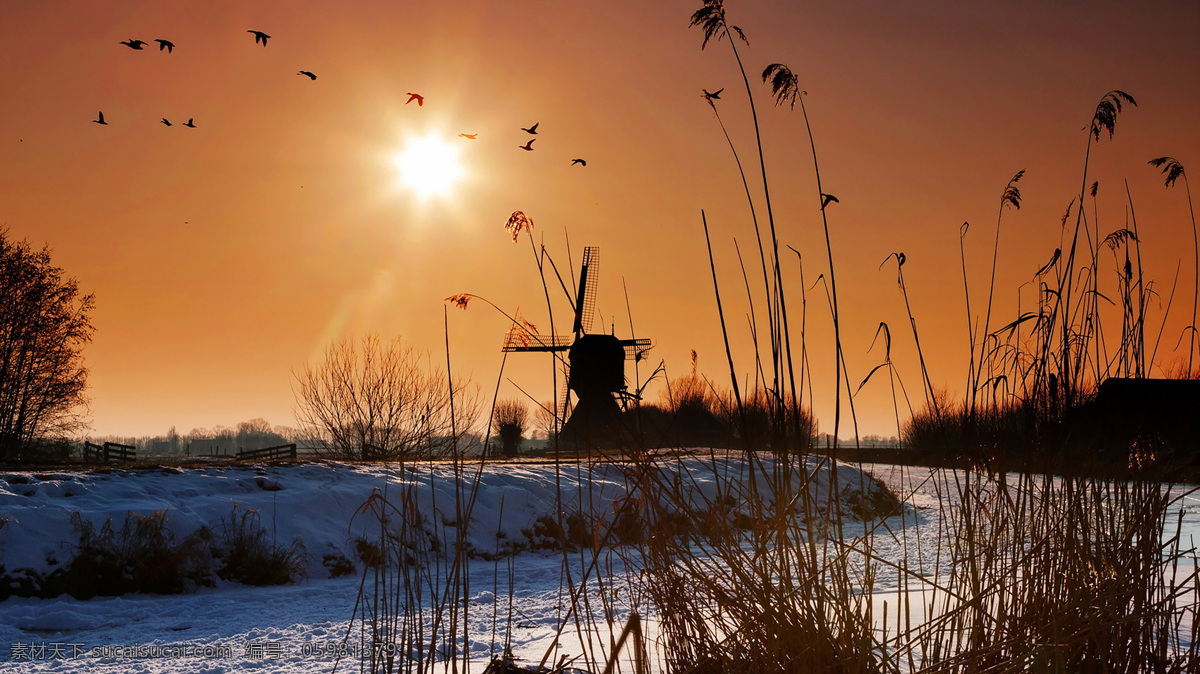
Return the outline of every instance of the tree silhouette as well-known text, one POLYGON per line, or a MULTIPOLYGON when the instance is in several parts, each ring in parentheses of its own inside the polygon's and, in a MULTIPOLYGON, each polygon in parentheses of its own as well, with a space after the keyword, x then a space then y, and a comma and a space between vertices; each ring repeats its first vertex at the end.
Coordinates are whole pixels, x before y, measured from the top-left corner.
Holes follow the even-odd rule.
POLYGON ((529 417, 527 408, 518 400, 510 399, 496 402, 493 418, 497 431, 502 443, 502 451, 504 456, 512 457, 516 455, 526 429, 529 417))
POLYGON ((348 339, 327 347, 322 363, 306 366, 296 377, 297 417, 303 431, 322 441, 317 453, 328 458, 404 460, 440 455, 459 447, 452 436, 452 411, 459 419, 457 430, 461 433, 479 413, 479 399, 476 391, 462 380, 449 378, 443 369, 427 364, 425 356, 398 337, 387 343, 374 336, 365 336, 359 345, 348 339))
POLYGON ((94 330, 88 315, 94 305, 94 295, 80 296, 77 280, 64 276, 63 269, 51 265, 50 249, 33 250, 27 241, 11 241, 6 230, 0 230, 0 458, 20 458, 62 440, 85 427, 87 369, 83 365, 82 349, 90 340, 94 330))

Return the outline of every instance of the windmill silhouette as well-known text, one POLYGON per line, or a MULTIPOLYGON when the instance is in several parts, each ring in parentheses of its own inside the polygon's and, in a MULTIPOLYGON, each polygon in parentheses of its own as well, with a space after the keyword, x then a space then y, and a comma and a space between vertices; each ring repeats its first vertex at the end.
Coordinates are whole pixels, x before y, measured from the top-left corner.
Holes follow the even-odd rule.
POLYGON ((625 360, 640 360, 652 346, 650 338, 620 339, 610 334, 591 332, 597 292, 599 265, 599 247, 584 247, 576 298, 574 302, 573 335, 542 335, 524 326, 513 325, 506 334, 502 352, 566 352, 566 387, 579 399, 561 432, 561 438, 569 442, 593 444, 618 442, 621 436, 620 425, 621 403, 636 396, 628 392, 624 371, 625 360))

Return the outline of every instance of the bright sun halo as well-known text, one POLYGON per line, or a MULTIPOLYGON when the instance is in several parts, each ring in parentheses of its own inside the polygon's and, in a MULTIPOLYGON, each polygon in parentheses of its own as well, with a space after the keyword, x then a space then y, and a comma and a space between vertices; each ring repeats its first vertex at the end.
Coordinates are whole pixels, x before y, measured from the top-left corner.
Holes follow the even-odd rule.
POLYGON ((395 164, 399 172, 400 181, 423 198, 447 195, 463 173, 457 149, 433 135, 408 140, 402 151, 395 158, 395 164))

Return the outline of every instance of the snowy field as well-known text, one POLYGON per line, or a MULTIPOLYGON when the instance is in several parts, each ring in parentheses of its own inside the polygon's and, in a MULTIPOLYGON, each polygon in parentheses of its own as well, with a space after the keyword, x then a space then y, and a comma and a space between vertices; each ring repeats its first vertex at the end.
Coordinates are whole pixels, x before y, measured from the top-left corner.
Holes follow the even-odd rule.
MULTIPOLYGON (((480 671, 507 647, 527 664, 573 658, 619 635, 629 612, 619 604, 598 607, 583 621, 596 643, 582 643, 568 612, 566 573, 576 580, 591 566, 589 553, 563 554, 538 547, 537 521, 556 516, 556 506, 611 514, 634 491, 621 467, 538 464, 495 464, 483 469, 475 495, 457 488, 449 467, 421 465, 404 471, 340 464, 313 464, 126 471, 0 474, 0 563, 5 571, 47 574, 70 558, 78 536, 70 520, 74 512, 99 527, 107 517, 121 523, 128 512, 166 511, 170 527, 179 537, 228 518, 234 508, 257 510, 263 528, 282 545, 299 539, 308 553, 306 580, 288 586, 252 587, 222 581, 191 594, 97 597, 83 602, 65 595, 47 599, 12 597, 0 602, 0 671, 191 672, 259 671, 304 672, 333 670, 336 654, 359 643, 361 622, 354 619, 363 571, 332 579, 324 559, 332 555, 355 559, 355 538, 379 527, 361 508, 373 493, 394 495, 409 485, 430 538, 452 543, 461 509, 471 507, 464 546, 472 555, 465 574, 468 670, 480 671)), ((865 468, 907 499, 910 506, 886 523, 893 530, 937 527, 939 497, 924 470, 880 465, 865 468)), ((713 471, 736 482, 752 474, 742 461, 693 458, 664 463, 665 470, 677 469, 688 490, 711 498, 713 471)), ((630 581, 619 556, 606 558, 601 580, 613 588, 630 581)), ((1200 532, 1200 502, 1189 496, 1184 502, 1184 541, 1200 532)), ((870 489, 871 480, 842 464, 837 477, 844 490, 870 489)), ((894 598, 899 586, 884 577, 875 589, 879 602, 894 598)), ((916 551, 932 575, 938 575, 936 550, 916 551)), ((357 671, 359 662, 343 659, 338 671, 357 671)), ((905 535, 897 535, 894 554, 899 555, 905 535)), ((823 491, 827 474, 814 484, 823 491)), ((637 592, 631 582, 625 597, 637 592)))

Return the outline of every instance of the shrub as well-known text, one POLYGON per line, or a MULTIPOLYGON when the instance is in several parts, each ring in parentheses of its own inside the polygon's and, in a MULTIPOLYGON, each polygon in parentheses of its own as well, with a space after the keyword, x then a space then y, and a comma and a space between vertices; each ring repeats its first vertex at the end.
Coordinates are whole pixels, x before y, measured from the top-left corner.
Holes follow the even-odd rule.
POLYGON ((904 506, 898 495, 890 488, 878 481, 864 486, 864 490, 858 490, 843 492, 843 496, 851 513, 859 520, 864 521, 876 519, 885 519, 902 513, 904 506))
POLYGON ((366 566, 372 568, 376 568, 383 564, 385 557, 380 546, 363 536, 359 536, 355 541, 355 545, 358 558, 366 566))
POLYGON ((289 547, 281 547, 267 540, 267 531, 260 526, 258 511, 248 508, 242 508, 235 504, 228 520, 221 520, 221 537, 214 547, 214 556, 218 562, 217 574, 220 578, 255 586, 286 584, 303 578, 309 555, 305 551, 302 543, 297 539, 289 547))
POLYGON ((330 579, 353 574, 356 570, 354 563, 344 555, 331 553, 324 555, 322 564, 328 571, 330 579))
POLYGON ((120 530, 113 529, 111 518, 105 521, 98 533, 92 523, 83 519, 77 511, 70 519, 80 538, 76 554, 61 573, 51 574, 43 585, 41 595, 50 596, 64 591, 79 599, 88 599, 97 595, 112 596, 133 592, 172 594, 194 591, 200 585, 212 585, 208 541, 201 531, 178 540, 168 528, 166 511, 157 511, 145 516, 129 512, 120 530))

